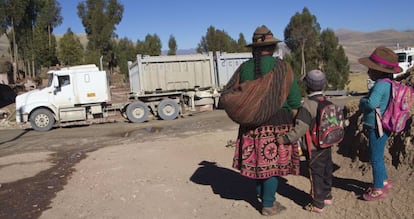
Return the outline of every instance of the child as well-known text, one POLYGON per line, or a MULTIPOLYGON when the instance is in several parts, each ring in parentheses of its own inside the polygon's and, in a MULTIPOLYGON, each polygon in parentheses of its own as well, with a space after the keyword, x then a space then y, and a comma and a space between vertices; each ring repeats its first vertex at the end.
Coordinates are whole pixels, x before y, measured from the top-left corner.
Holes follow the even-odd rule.
MULTIPOLYGON (((312 152, 309 161, 309 166, 312 202, 305 206, 304 209, 312 212, 321 213, 325 205, 329 205, 332 204, 332 193, 331 195, 333 165, 331 151, 330 147, 322 149, 323 148, 317 148, 311 143, 312 152)), ((308 98, 303 103, 302 107, 300 108, 296 118, 295 127, 289 132, 284 135, 277 138, 277 142, 280 144, 285 144, 297 141, 304 136, 316 119, 317 113, 318 103, 317 99, 323 97, 322 91, 326 84, 326 76, 321 70, 313 70, 308 72, 303 80, 307 88, 308 98)), ((302 148, 302 150, 307 150, 306 148, 302 148)))
POLYGON ((382 117, 390 99, 391 88, 391 84, 387 82, 379 80, 380 79, 387 78, 392 79, 394 73, 399 73, 403 70, 398 65, 398 56, 391 49, 384 47, 377 47, 369 57, 359 58, 359 63, 367 67, 368 67, 368 75, 371 80, 375 82, 371 89, 370 89, 367 97, 361 98, 359 107, 363 114, 362 120, 364 127, 367 132, 369 140, 369 155, 372 168, 373 182, 372 187, 368 188, 365 194, 362 196, 364 200, 369 201, 385 198, 387 193, 392 186, 391 182, 388 178, 384 160, 384 155, 385 145, 391 131, 384 129, 382 135, 379 134, 376 125, 376 109, 379 108, 382 117))

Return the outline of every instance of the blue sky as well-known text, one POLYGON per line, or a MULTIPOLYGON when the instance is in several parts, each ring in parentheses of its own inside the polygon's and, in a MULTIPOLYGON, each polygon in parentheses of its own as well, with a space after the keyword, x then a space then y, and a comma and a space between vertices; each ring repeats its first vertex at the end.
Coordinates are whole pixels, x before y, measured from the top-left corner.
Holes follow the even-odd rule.
MULTIPOLYGON (((206 34, 208 27, 212 25, 217 29, 226 31, 233 39, 237 40, 240 33, 243 33, 248 43, 250 43, 252 34, 257 27, 263 24, 269 27, 277 38, 283 39, 283 32, 294 13, 301 13, 306 6, 316 18, 322 29, 328 28, 333 30, 344 29, 366 32, 388 29, 393 29, 401 31, 414 30, 414 1, 408 0, 391 1, 387 0, 345 0, 341 1, 331 0, 264 0, 260 1, 230 0, 209 0, 205 1, 193 0, 117 0, 125 7, 122 20, 116 27, 115 31, 119 38, 126 37, 134 42, 145 39, 146 34, 157 34, 160 38, 163 46, 163 50, 168 49, 168 41, 170 34, 174 36, 177 42, 178 49, 185 49, 196 48, 202 37, 206 34)), ((54 30, 54 34, 64 34, 70 27, 74 33, 84 33, 84 28, 77 14, 77 4, 82 1, 76 0, 60 0, 63 23, 54 30)))

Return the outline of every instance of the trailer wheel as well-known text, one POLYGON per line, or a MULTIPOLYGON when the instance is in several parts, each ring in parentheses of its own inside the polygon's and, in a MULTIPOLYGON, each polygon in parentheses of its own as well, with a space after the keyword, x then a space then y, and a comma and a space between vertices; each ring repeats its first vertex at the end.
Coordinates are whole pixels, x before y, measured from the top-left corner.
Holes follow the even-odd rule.
POLYGON ((142 102, 138 101, 134 102, 131 102, 126 108, 126 113, 128 120, 134 123, 140 123, 146 121, 147 119, 148 114, 149 110, 146 104, 142 102))
POLYGON ((179 111, 179 106, 174 100, 170 99, 163 99, 159 104, 157 108, 158 114, 161 119, 166 120, 172 120, 178 117, 179 111))
POLYGON ((53 115, 49 110, 45 109, 36 109, 31 115, 29 120, 33 129, 37 131, 48 131, 52 128, 55 123, 55 119, 53 115))

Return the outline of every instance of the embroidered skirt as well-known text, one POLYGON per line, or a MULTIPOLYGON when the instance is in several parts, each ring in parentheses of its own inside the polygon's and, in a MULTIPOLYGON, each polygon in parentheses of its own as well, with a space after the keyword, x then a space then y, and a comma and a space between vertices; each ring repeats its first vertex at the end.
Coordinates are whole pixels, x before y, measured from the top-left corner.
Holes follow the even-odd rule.
POLYGON ((241 175, 255 179, 265 179, 274 176, 285 176, 290 174, 295 175, 299 175, 299 155, 297 143, 286 145, 276 145, 276 137, 285 133, 291 129, 292 125, 280 125, 276 126, 272 125, 264 125, 250 130, 244 130, 240 127, 239 136, 236 145, 235 154, 233 160, 233 167, 240 170, 241 175))

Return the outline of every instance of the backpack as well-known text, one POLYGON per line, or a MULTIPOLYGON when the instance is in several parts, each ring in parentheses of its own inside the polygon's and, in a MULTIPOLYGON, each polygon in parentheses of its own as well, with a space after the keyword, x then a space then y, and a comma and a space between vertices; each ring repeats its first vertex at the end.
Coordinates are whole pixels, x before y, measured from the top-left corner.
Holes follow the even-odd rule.
POLYGON ((339 106, 335 104, 330 101, 325 97, 319 97, 312 100, 319 102, 318 103, 317 112, 316 117, 312 123, 309 130, 306 133, 306 138, 308 149, 309 155, 311 151, 311 142, 318 148, 327 148, 332 146, 341 142, 344 136, 344 118, 343 109, 339 106))
POLYGON ((393 80, 388 79, 381 79, 381 81, 385 81, 391 83, 391 93, 389 102, 385 111, 381 118, 382 122, 382 126, 389 131, 398 132, 402 131, 405 127, 406 123, 410 116, 409 110, 412 104, 413 88, 410 86, 405 85, 393 80))

